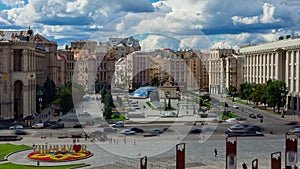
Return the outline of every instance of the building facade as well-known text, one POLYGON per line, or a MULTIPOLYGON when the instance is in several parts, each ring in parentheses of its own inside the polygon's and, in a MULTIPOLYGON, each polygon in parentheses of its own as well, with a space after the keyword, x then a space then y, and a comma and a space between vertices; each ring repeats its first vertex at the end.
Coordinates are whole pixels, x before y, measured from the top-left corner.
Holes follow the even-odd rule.
MULTIPOLYGON (((236 63, 232 57, 234 53, 234 49, 211 49, 210 54, 210 56, 208 60, 209 64, 209 92, 213 94, 225 94, 229 88, 231 84, 230 83, 234 78, 230 75, 233 75, 237 70, 233 71, 235 70, 230 69, 234 67, 236 68, 236 63)), ((235 77, 236 81, 237 77, 235 77)))
POLYGON ((254 45, 249 45, 241 47, 240 50, 241 56, 244 57, 244 65, 243 69, 244 73, 243 82, 248 82, 252 83, 261 84, 266 83, 268 79, 275 80, 280 80, 285 82, 289 91, 287 98, 287 103, 286 108, 287 110, 299 113, 300 109, 300 44, 300 38, 290 39, 286 39, 280 40, 273 42, 254 45))
POLYGON ((21 120, 37 111, 36 108, 37 93, 36 92, 37 86, 42 86, 48 77, 56 82, 57 76, 57 44, 38 34, 34 35, 33 31, 29 27, 27 31, 0 31, 0 89, 0 117, 4 119, 10 119, 21 120))

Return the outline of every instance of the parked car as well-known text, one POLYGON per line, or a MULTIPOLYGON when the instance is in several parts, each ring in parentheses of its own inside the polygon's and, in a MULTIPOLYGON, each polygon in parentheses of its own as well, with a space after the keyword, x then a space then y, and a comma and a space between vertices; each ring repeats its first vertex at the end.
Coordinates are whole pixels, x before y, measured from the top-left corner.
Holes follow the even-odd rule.
POLYGON ((290 128, 289 127, 288 133, 300 133, 300 126, 294 126, 290 128))
POLYGON ((202 132, 203 131, 199 128, 194 128, 190 130, 189 133, 192 134, 198 134, 202 132))
POLYGON ((248 115, 250 116, 249 117, 254 119, 257 118, 257 115, 256 115, 252 113, 248 115))
POLYGON ((64 128, 64 123, 58 123, 56 124, 55 124, 50 127, 51 129, 55 129, 64 128))
POLYGON ((178 117, 178 114, 174 112, 166 112, 162 115, 160 116, 162 117, 166 117, 164 118, 169 117, 178 117))
POLYGON ((29 133, 25 131, 20 129, 16 129, 14 133, 17 135, 28 135, 29 133))
POLYGON ((105 127, 103 130, 103 132, 109 133, 113 133, 118 132, 118 130, 114 128, 110 127, 105 127))
POLYGON ((57 124, 57 122, 55 121, 48 121, 44 122, 44 128, 49 128, 53 125, 57 124))
POLYGON ((37 123, 33 125, 32 128, 37 129, 45 128, 44 127, 44 123, 37 123))
POLYGON ((235 104, 234 103, 233 108, 238 109, 239 107, 239 106, 235 104))
POLYGON ((153 129, 148 131, 150 132, 148 133, 154 133, 161 134, 165 131, 164 130, 158 129, 153 129))
POLYGON ((250 125, 246 124, 236 124, 231 126, 230 125, 229 129, 234 130, 243 130, 250 125))
POLYGON ((101 122, 96 126, 101 127, 109 127, 109 123, 107 122, 101 122))
POLYGON ((23 129, 23 126, 19 124, 17 124, 10 126, 9 129, 23 129))
POLYGON ((137 133, 143 133, 144 131, 142 128, 134 127, 129 130, 134 131, 137 133))
POLYGON ((128 135, 132 135, 136 134, 136 132, 129 129, 123 129, 125 130, 121 130, 120 133, 123 134, 128 135))
POLYGON ((72 127, 75 128, 83 128, 83 125, 81 124, 76 124, 72 127))
POLYGON ((252 126, 245 127, 247 128, 244 130, 249 131, 256 131, 260 132, 264 129, 263 128, 259 126, 254 125, 252 126))
POLYGON ((113 127, 124 127, 124 122, 123 121, 120 121, 116 122, 116 123, 111 126, 113 127))

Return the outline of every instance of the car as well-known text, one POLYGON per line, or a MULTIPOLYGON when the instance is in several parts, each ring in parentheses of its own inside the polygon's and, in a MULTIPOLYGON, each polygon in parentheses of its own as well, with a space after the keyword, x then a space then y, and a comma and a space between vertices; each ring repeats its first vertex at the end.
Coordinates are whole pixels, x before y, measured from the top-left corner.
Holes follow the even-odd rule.
POLYGON ((166 112, 162 115, 160 116, 165 118, 168 117, 178 117, 178 114, 174 112, 166 112))
POLYGON ((227 118, 229 119, 225 120, 226 122, 231 123, 236 123, 237 121, 237 119, 235 118, 227 118))
POLYGON ((295 126, 290 128, 289 127, 288 133, 300 133, 300 126, 295 126))
POLYGON ((192 134, 198 134, 202 132, 202 129, 198 128, 194 128, 190 130, 189 133, 192 134))
POLYGON ((107 122, 101 122, 96 126, 101 127, 109 127, 109 123, 107 122))
POLYGON ((256 118, 263 118, 263 116, 264 115, 260 114, 255 115, 258 117, 256 118))
POLYGON ((17 131, 16 129, 14 133, 17 135, 28 135, 29 133, 23 130, 19 129, 17 129, 17 131))
POLYGON ((56 124, 55 124, 50 127, 51 129, 55 129, 64 128, 64 123, 58 123, 56 124))
POLYGON ((248 115, 250 116, 249 117, 254 119, 258 118, 256 117, 258 116, 252 113, 248 115))
POLYGON ((234 130, 243 130, 250 125, 244 124, 236 124, 231 126, 230 125, 229 129, 234 130))
POLYGON ((120 121, 116 122, 116 123, 111 126, 113 127, 124 127, 124 122, 123 121, 120 121))
POLYGON ((143 133, 144 131, 142 128, 134 127, 129 130, 134 131, 137 133, 143 133))
POLYGON ((110 133, 114 133, 118 132, 118 130, 114 128, 110 127, 105 127, 103 130, 103 132, 110 133))
POLYGON ((83 128, 83 125, 81 124, 76 124, 72 127, 75 128, 83 128))
POLYGON ((263 131, 263 128, 259 126, 253 125, 251 126, 249 126, 244 129, 247 131, 255 131, 259 132, 263 131))
POLYGON ((233 108, 238 109, 239 107, 239 106, 235 104, 234 103, 233 108))
POLYGON ((37 123, 33 125, 32 128, 37 129, 45 128, 44 127, 44 123, 37 123))
POLYGON ((136 134, 136 132, 129 129, 123 129, 125 130, 121 130, 120 133, 123 134, 128 135, 132 135, 136 134))
POLYGON ((161 134, 165 131, 164 130, 158 129, 153 129, 148 131, 150 132, 148 133, 154 133, 161 134))
POLYGON ((57 124, 57 122, 55 121, 48 121, 44 122, 44 128, 49 128, 53 125, 57 124))
POLYGON ((18 124, 17 124, 10 126, 9 129, 23 129, 23 126, 18 124))

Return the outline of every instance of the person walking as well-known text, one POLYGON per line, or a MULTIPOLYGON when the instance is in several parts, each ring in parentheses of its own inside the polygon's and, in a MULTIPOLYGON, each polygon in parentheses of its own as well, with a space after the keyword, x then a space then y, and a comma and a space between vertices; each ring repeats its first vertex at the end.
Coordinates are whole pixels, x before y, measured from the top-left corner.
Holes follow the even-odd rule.
POLYGON ((242 169, 247 169, 247 166, 244 162, 242 165, 242 169))
POLYGON ((215 157, 217 157, 218 153, 216 148, 215 147, 214 152, 215 157))

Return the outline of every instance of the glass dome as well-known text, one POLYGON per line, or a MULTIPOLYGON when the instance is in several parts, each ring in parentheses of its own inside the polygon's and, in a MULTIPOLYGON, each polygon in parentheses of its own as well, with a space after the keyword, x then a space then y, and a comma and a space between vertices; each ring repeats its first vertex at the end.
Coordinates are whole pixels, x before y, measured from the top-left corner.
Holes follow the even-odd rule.
POLYGON ((157 87, 149 86, 145 86, 147 87, 142 87, 134 91, 131 95, 131 97, 136 98, 148 98, 150 93, 150 92, 158 90, 158 89, 157 87))

